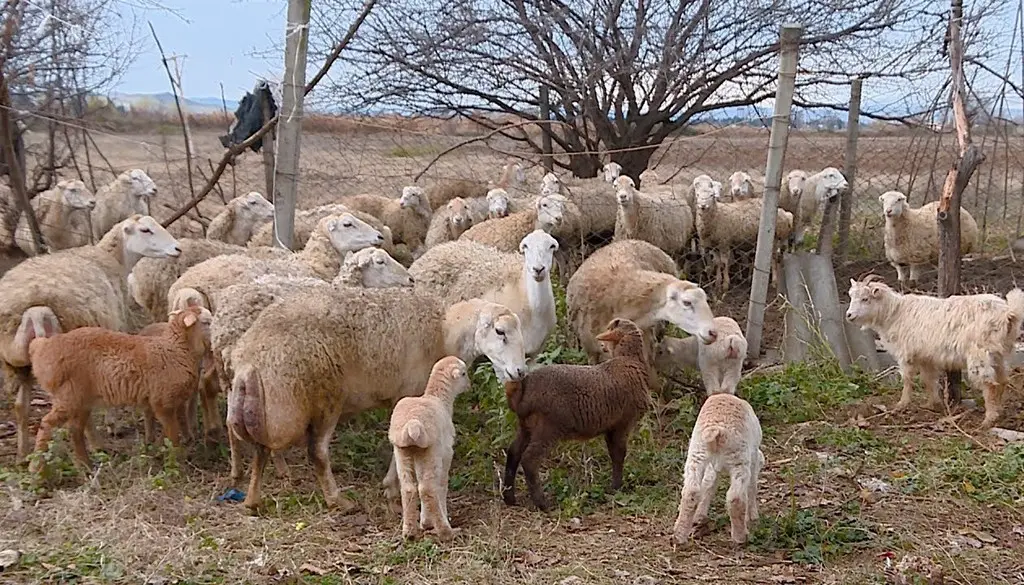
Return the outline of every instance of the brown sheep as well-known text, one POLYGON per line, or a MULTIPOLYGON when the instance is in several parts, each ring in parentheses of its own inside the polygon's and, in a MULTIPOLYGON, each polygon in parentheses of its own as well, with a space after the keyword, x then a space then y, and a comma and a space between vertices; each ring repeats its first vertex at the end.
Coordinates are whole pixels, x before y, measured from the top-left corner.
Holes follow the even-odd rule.
MULTIPOLYGON (((83 327, 49 338, 35 338, 29 346, 32 369, 40 385, 52 398, 51 410, 42 420, 36 439, 36 452, 47 450, 54 428, 68 423, 77 464, 88 470, 90 464, 84 434, 93 405, 99 404, 123 406, 146 404, 163 426, 165 434, 176 447, 179 443, 179 414, 197 388, 200 363, 209 346, 209 327, 213 316, 203 307, 190 307, 173 315, 165 334, 158 336, 133 335, 97 327, 83 327)), ((39 460, 32 463, 38 469, 39 460)))
POLYGON ((520 381, 506 382, 506 395, 509 406, 518 418, 518 434, 508 450, 502 494, 507 505, 515 505, 515 477, 521 463, 531 499, 539 509, 547 511, 548 507, 538 476, 539 467, 550 449, 560 440, 585 440, 604 435, 612 463, 611 492, 621 488, 623 466, 629 436, 636 423, 649 406, 649 369, 644 355, 643 334, 636 324, 626 319, 614 319, 596 339, 608 345, 612 353, 611 359, 594 366, 554 365, 538 368, 520 381))

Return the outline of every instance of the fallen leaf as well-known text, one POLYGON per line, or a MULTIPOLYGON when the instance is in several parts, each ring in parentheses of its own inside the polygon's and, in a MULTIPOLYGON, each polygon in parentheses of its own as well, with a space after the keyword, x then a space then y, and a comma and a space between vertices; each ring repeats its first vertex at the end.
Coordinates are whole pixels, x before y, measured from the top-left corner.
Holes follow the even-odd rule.
POLYGON ((962 483, 965 493, 972 494, 976 492, 975 486, 968 480, 964 480, 962 483))
POLYGON ((295 529, 296 531, 300 531, 307 527, 307 523, 303 521, 300 521, 295 524, 295 529))
POLYGON ((318 567, 309 563, 304 563, 299 567, 299 571, 308 573, 313 574, 318 576, 322 576, 328 573, 328 571, 318 567))
POLYGON ((999 540, 987 532, 971 529, 962 529, 959 534, 972 536, 979 541, 988 544, 994 544, 999 540))

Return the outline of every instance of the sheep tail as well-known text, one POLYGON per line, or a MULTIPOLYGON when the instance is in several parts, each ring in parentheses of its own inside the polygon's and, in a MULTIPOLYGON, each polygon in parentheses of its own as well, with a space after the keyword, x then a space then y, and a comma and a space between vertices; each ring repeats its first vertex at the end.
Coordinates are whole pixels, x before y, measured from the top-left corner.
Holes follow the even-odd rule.
POLYGON ((413 447, 426 448, 430 445, 430 441, 426 431, 421 421, 413 419, 406 422, 401 431, 395 443, 396 446, 404 448, 413 447))
POLYGON ((738 358, 740 353, 739 348, 739 337, 734 335, 728 338, 728 343, 725 357, 728 359, 734 359, 738 358))
POLYGON ((519 408, 521 404, 524 392, 523 384, 521 380, 516 380, 514 381, 509 381, 505 383, 505 394, 510 410, 519 414, 519 408))
POLYGON ((1007 293, 1006 298, 1011 313, 1010 318, 1011 324, 1015 330, 1014 332, 1015 336, 1019 333, 1019 329, 1022 319, 1024 319, 1024 291, 1018 288, 1015 288, 1007 293))
POLYGON ((228 398, 226 422, 229 430, 242 440, 255 444, 266 444, 266 417, 263 387, 256 368, 248 364, 239 366, 236 372, 228 398))
POLYGON ((701 435, 701 437, 709 452, 714 453, 721 451, 727 439, 727 434, 723 428, 716 426, 703 429, 701 435))

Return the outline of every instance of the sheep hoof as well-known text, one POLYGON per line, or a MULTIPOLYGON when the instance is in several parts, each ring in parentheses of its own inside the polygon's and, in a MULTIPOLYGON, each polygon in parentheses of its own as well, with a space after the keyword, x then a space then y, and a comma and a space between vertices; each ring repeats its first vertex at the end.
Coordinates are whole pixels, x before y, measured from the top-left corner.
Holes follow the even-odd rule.
POLYGON ((417 540, 421 538, 423 533, 421 529, 417 527, 413 526, 414 527, 403 528, 403 538, 408 541, 412 541, 417 540))
POLYGON ((513 506, 517 505, 515 493, 511 490, 506 489, 502 491, 502 496, 505 503, 509 506, 513 506))
POLYGON ((682 548, 689 548, 691 543, 689 537, 681 532, 674 532, 672 538, 673 543, 682 548))
POLYGON ((398 515, 402 515, 402 507, 400 498, 396 499, 391 497, 387 497, 387 505, 389 510, 393 513, 398 515))
POLYGON ((455 529, 447 527, 443 527, 435 530, 435 537, 438 541, 447 542, 452 541, 455 537, 459 529, 455 529))
POLYGON ((346 514, 357 508, 357 503, 349 497, 339 493, 325 499, 326 504, 330 508, 338 511, 342 514, 346 514))
POLYGON ((892 412, 900 412, 906 410, 909 406, 910 402, 901 400, 891 408, 892 412))
POLYGON ((983 420, 979 428, 979 430, 985 431, 994 427, 998 419, 998 416, 986 416, 983 420))

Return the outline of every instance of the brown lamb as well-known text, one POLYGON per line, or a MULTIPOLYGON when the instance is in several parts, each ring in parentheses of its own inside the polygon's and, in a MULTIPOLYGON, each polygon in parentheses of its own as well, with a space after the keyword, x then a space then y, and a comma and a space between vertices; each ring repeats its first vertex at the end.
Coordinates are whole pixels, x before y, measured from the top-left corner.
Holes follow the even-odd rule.
POLYGON ((612 358, 600 364, 588 366, 568 365, 552 365, 537 369, 518 382, 506 382, 506 395, 510 409, 515 412, 518 420, 518 434, 508 450, 502 495, 507 504, 515 505, 515 477, 521 463, 532 502, 541 510, 549 509, 539 479, 538 471, 549 450, 562 440, 588 440, 603 434, 612 462, 611 492, 621 489, 623 465, 629 436, 636 423, 649 406, 649 369, 644 356, 643 335, 635 323, 626 319, 614 319, 597 339, 610 348, 612 358))
POLYGON ((77 463, 88 470, 90 463, 83 435, 94 405, 121 406, 145 405, 150 408, 174 446, 179 444, 179 415, 198 387, 200 363, 209 346, 209 326, 213 318, 206 308, 192 306, 172 315, 165 334, 154 336, 133 335, 97 327, 84 327, 49 338, 36 338, 29 346, 32 369, 40 385, 52 398, 51 410, 42 420, 36 439, 36 452, 47 450, 54 428, 68 424, 77 463))

